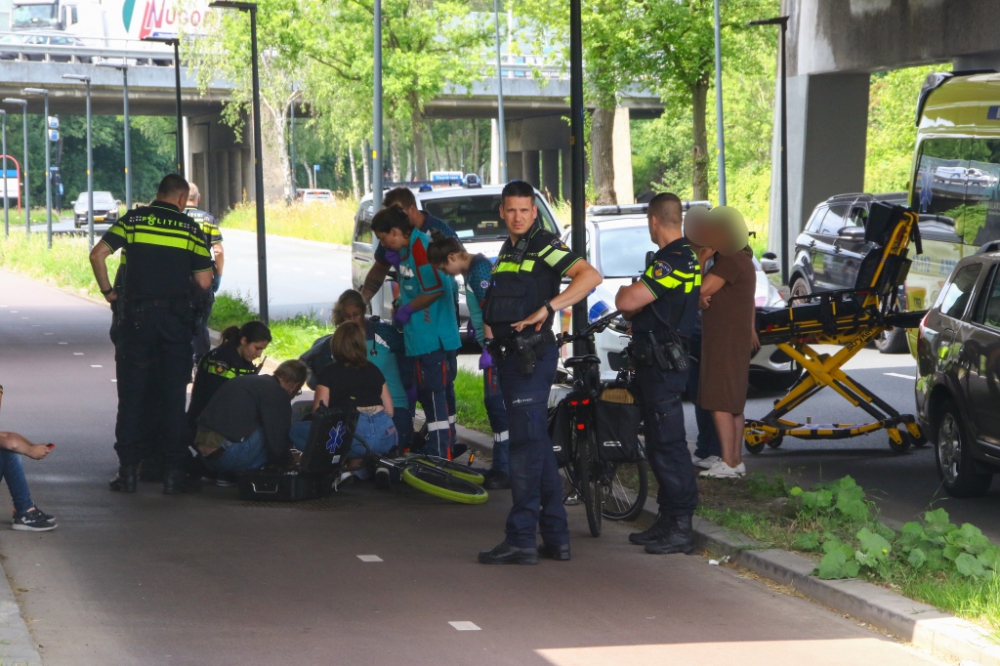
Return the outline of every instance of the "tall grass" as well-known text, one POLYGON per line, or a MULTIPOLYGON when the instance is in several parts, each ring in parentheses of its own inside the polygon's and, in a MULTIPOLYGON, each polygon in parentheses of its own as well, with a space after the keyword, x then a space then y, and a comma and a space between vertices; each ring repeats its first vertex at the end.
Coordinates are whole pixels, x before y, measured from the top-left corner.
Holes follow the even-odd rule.
MULTIPOLYGON (((267 232, 271 234, 345 245, 350 245, 353 236, 354 226, 354 217, 357 210, 358 202, 351 199, 336 199, 332 202, 295 203, 291 205, 277 203, 265 205, 265 220, 267 232)), ((224 232, 226 228, 250 231, 256 231, 256 205, 252 203, 242 203, 233 208, 220 222, 224 232)))
MULTIPOLYGON (((309 314, 299 314, 292 318, 276 320, 271 320, 269 324, 273 339, 266 351, 266 356, 280 361, 297 357, 307 350, 317 338, 332 332, 332 328, 328 325, 319 323, 309 314)), ((209 327, 220 332, 229 326, 240 326, 248 321, 258 318, 259 314, 251 309, 249 299, 245 295, 223 292, 217 295, 209 323, 209 327)))
MULTIPOLYGON (((87 239, 80 237, 54 237, 52 250, 47 249, 47 240, 44 234, 33 233, 29 239, 20 233, 0 241, 0 267, 23 274, 96 298, 102 298, 90 266, 87 239)), ((109 276, 113 277, 118 267, 120 257, 116 254, 108 259, 109 276)))

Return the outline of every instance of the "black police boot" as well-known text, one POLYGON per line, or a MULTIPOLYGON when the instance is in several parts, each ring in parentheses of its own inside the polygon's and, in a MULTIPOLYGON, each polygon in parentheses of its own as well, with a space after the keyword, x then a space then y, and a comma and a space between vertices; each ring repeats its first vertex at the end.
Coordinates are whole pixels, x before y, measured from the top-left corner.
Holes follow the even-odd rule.
POLYGON ((167 472, 164 478, 163 494, 176 494, 196 492, 200 491, 200 480, 194 478, 184 470, 180 469, 174 469, 167 472))
POLYGON ((521 548, 512 546, 505 541, 489 551, 483 551, 478 554, 478 562, 485 564, 513 564, 536 565, 538 562, 538 549, 533 547, 531 548, 521 548))
POLYGON ((665 538, 646 545, 644 549, 648 554, 667 554, 678 553, 691 554, 695 549, 694 537, 692 527, 692 515, 675 517, 673 521, 673 528, 665 538))
POLYGON ((483 487, 489 490, 511 489, 510 480, 508 474, 501 472, 496 472, 484 481, 483 487))
POLYGON ((673 526, 673 522, 672 517, 659 513, 651 526, 647 529, 641 532, 631 533, 628 538, 630 543, 637 545, 646 545, 660 540, 667 537, 673 526))
POLYGON ((560 561, 568 561, 571 559, 570 552, 570 546, 567 542, 567 544, 552 546, 544 544, 537 549, 538 555, 540 557, 560 561))
POLYGON ((116 476, 109 482, 109 489, 118 492, 125 492, 132 493, 136 492, 137 487, 138 473, 137 466, 133 465, 121 465, 116 476))

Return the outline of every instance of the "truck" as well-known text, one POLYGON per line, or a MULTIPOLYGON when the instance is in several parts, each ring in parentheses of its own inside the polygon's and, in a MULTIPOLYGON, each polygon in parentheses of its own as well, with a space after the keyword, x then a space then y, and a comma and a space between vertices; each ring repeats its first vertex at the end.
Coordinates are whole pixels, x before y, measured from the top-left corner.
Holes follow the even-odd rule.
POLYGON ((180 33, 197 34, 203 32, 209 7, 207 1, 190 2, 186 0, 109 0, 105 2, 94 0, 13 0, 11 31, 20 31, 44 29, 65 31, 86 40, 101 39, 104 46, 123 48, 127 41, 140 40, 149 37, 173 37, 180 33))

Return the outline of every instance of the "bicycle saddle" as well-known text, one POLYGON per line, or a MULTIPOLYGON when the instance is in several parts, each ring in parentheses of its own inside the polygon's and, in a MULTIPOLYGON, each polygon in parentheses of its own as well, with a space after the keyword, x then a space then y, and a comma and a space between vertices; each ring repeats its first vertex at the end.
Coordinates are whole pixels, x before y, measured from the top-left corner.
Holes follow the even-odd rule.
POLYGON ((577 356, 568 358, 564 362, 565 367, 574 367, 578 365, 600 364, 600 358, 595 355, 585 355, 583 356, 577 356))

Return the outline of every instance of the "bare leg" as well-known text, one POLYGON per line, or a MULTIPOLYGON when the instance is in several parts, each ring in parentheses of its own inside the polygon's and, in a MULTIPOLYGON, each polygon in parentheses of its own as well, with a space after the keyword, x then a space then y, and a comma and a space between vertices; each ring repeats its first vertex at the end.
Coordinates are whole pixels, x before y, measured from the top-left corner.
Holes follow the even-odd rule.
POLYGON ((733 423, 733 455, 737 465, 743 463, 742 454, 742 448, 745 420, 744 413, 732 415, 733 423))
MULTIPOLYGON (((722 458, 724 462, 731 467, 736 467, 739 463, 739 451, 738 447, 734 446, 735 432, 735 423, 733 414, 726 412, 721 412, 717 411, 712 413, 713 418, 718 434, 721 447, 722 458)), ((742 429, 739 434, 742 436, 742 429)))

